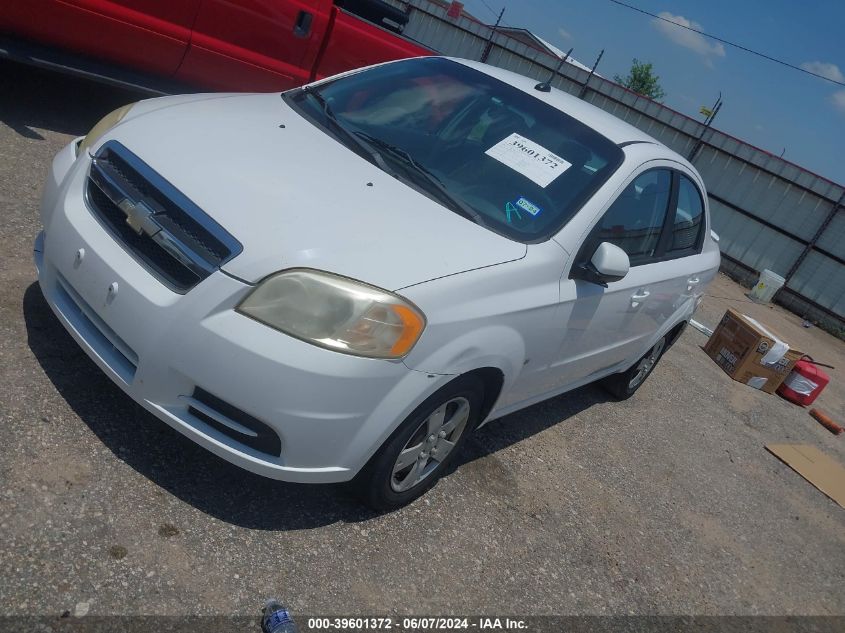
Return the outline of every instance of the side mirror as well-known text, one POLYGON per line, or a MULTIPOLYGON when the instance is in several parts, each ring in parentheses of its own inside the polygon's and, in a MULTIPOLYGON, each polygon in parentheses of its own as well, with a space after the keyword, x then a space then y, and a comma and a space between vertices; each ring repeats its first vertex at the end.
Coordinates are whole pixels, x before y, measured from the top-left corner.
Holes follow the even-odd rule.
POLYGON ((573 270, 573 278, 580 278, 607 288, 608 283, 620 280, 626 276, 630 268, 630 261, 628 255, 619 247, 608 242, 602 242, 596 249, 589 261, 577 263, 573 270))

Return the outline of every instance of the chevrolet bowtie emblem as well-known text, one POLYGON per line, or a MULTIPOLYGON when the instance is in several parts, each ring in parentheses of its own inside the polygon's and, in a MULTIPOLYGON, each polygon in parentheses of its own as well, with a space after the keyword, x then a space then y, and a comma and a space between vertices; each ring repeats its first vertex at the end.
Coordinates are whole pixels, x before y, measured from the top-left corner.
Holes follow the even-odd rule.
POLYGON ((126 216, 126 222, 134 231, 140 235, 145 233, 150 236, 158 232, 161 228, 153 218, 154 212, 151 208, 142 201, 135 202, 125 197, 117 206, 126 216))

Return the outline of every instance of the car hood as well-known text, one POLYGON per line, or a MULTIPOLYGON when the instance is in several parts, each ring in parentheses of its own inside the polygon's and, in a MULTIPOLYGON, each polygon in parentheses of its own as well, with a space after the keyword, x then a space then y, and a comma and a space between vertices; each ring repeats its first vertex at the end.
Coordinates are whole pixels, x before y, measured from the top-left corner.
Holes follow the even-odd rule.
POLYGON ((225 265, 224 271, 251 284, 282 268, 307 267, 334 272, 392 290, 469 270, 514 260, 525 256, 526 246, 494 233, 453 212, 377 168, 290 109, 278 94, 257 94, 165 98, 139 104, 139 111, 111 130, 101 141, 116 138, 229 231, 243 246, 243 252, 225 265))

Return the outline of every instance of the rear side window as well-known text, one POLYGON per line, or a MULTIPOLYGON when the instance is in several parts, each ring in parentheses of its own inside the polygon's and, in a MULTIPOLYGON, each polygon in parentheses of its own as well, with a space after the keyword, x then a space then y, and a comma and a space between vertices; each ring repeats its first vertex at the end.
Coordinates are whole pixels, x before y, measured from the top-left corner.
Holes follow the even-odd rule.
POLYGON ((593 231, 590 241, 594 247, 605 240, 621 248, 629 255, 632 265, 645 263, 655 255, 666 218, 672 183, 672 172, 667 169, 655 169, 642 173, 626 188, 608 210, 593 231))
POLYGON ((677 205, 671 230, 671 240, 667 252, 672 253, 693 248, 697 245, 702 228, 704 215, 703 210, 703 204, 700 192, 695 184, 684 175, 680 175, 677 205))

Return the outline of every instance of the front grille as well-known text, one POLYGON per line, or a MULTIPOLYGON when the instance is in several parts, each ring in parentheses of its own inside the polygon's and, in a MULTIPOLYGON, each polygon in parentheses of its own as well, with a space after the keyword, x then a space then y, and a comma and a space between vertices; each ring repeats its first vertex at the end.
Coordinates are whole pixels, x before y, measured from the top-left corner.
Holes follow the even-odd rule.
POLYGON ((109 140, 97 153, 92 162, 86 189, 88 206, 101 223, 126 250, 146 267, 163 283, 176 292, 185 293, 242 251, 241 244, 183 194, 120 143, 109 140))
POLYGON ((213 428, 242 444, 263 453, 274 456, 281 456, 281 439, 271 427, 227 402, 196 386, 192 397, 185 398, 189 404, 188 412, 192 415, 213 428))

